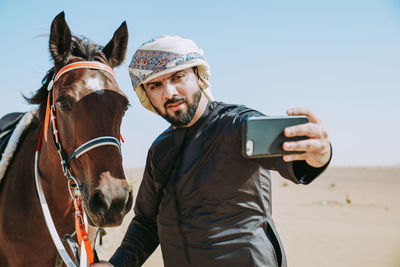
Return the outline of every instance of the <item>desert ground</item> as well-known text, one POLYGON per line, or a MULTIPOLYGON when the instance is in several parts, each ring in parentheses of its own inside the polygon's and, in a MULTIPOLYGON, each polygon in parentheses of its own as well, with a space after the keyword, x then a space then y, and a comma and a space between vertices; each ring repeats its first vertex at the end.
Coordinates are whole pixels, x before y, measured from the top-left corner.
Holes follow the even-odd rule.
MULTIPOLYGON (((330 167, 316 180, 307 186, 294 184, 280 177, 278 173, 273 173, 273 217, 286 251, 289 267, 400 267, 400 166, 394 167, 330 167)), ((107 234, 104 238, 104 244, 99 258, 108 259, 120 243, 133 214, 132 210, 119 228, 107 229, 107 234)), ((143 169, 126 169, 127 177, 136 194, 138 188, 140 184, 143 169)), ((145 262, 144 267, 154 267, 163 266, 160 248, 145 262)))

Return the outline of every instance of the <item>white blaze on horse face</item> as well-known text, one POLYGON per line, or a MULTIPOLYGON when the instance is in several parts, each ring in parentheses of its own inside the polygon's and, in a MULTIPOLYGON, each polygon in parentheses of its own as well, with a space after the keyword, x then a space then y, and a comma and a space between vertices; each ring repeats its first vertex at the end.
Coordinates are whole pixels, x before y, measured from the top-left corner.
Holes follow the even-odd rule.
POLYGON ((89 77, 85 79, 86 88, 93 91, 98 93, 101 94, 104 92, 105 85, 103 80, 99 74, 95 74, 97 75, 93 77, 89 77))

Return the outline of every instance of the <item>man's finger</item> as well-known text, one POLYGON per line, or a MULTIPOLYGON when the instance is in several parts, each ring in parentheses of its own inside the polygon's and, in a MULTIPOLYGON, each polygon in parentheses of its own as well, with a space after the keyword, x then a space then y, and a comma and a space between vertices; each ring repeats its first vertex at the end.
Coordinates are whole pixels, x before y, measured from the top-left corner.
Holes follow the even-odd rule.
POLYGON ((295 108, 291 108, 287 109, 286 113, 290 116, 300 115, 304 115, 308 117, 310 122, 317 123, 322 123, 322 121, 307 107, 293 107, 295 108))
POLYGON ((286 151, 295 151, 314 152, 318 152, 323 151, 328 149, 329 143, 327 142, 322 141, 319 139, 307 139, 307 140, 284 142, 282 148, 286 151))
POLYGON ((285 137, 303 136, 307 136, 311 138, 327 138, 327 134, 325 129, 320 125, 313 123, 304 123, 306 124, 302 124, 289 127, 285 128, 284 133, 285 137))
POLYGON ((283 156, 283 160, 286 162, 296 161, 301 160, 305 160, 309 158, 311 154, 309 153, 301 153, 299 154, 288 154, 283 156))

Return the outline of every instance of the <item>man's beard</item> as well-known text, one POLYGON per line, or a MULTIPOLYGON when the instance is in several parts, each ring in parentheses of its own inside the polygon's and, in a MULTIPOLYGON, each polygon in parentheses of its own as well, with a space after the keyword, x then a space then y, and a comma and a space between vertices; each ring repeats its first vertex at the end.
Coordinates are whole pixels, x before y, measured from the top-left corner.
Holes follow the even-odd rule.
POLYGON ((192 104, 189 104, 186 98, 184 97, 180 97, 171 99, 166 101, 164 105, 164 106, 166 113, 167 114, 163 115, 156 109, 159 114, 165 119, 173 126, 179 128, 179 127, 183 127, 189 124, 192 120, 196 112, 201 98, 202 93, 200 89, 192 95, 191 99, 192 104), (188 107, 187 111, 181 110, 175 111, 175 116, 170 116, 168 113, 167 109, 167 105, 175 103, 181 101, 187 105, 188 107))

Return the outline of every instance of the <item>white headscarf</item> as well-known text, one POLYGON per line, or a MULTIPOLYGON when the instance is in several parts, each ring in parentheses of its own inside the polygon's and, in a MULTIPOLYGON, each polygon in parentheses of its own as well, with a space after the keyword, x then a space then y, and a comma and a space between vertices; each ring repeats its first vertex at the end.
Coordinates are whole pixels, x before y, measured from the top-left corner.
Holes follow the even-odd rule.
POLYGON ((156 113, 141 85, 146 83, 153 79, 166 74, 197 66, 199 76, 203 83, 202 90, 207 99, 214 100, 210 90, 211 87, 209 83, 210 73, 210 67, 206 60, 202 49, 198 48, 196 44, 191 40, 182 38, 178 36, 170 36, 166 35, 155 38, 141 45, 136 51, 128 68, 133 87, 142 105, 146 108, 156 113))

